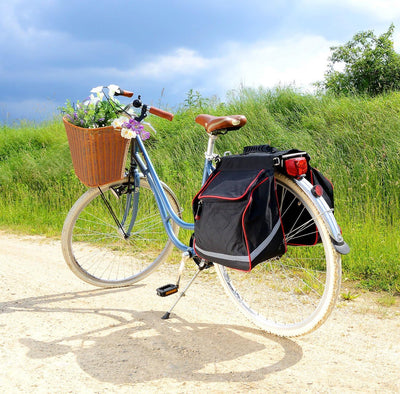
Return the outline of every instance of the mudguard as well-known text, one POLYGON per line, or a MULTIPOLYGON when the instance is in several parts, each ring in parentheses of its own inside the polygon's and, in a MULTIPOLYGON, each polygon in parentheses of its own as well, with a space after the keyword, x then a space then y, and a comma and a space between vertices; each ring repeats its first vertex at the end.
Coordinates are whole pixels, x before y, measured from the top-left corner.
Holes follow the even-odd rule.
POLYGON ((337 252, 343 255, 349 254, 350 250, 348 244, 344 240, 340 228, 337 223, 332 210, 327 203, 323 197, 316 197, 312 192, 313 185, 303 177, 299 179, 293 179, 294 181, 314 203, 328 228, 333 244, 337 252))

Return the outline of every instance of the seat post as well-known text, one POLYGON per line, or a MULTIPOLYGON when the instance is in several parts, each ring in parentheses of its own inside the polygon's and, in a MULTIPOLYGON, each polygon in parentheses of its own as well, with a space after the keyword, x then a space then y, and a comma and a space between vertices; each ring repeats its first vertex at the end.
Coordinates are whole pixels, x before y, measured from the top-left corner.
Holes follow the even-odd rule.
POLYGON ((210 161, 214 159, 214 152, 215 142, 217 138, 217 135, 215 135, 209 134, 207 150, 205 154, 206 159, 210 161))

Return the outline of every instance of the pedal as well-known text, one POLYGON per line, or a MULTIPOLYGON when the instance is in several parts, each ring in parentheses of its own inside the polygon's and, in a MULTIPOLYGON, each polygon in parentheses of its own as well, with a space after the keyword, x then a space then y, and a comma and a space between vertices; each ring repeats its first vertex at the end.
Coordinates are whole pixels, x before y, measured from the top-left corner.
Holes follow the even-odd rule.
POLYGON ((165 297, 178 292, 179 286, 175 284, 167 284, 157 289, 157 295, 161 297, 165 297))

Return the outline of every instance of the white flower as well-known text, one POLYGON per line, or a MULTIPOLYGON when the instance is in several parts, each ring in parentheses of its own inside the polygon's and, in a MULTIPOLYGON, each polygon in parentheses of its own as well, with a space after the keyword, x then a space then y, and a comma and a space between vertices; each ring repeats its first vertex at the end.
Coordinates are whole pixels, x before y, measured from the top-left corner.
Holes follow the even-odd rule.
POLYGON ((103 91, 102 93, 103 87, 104 86, 99 86, 97 87, 96 87, 92 89, 91 88, 91 93, 95 93, 97 94, 97 98, 100 99, 97 101, 101 101, 103 99, 104 95, 103 91))
POLYGON ((110 84, 109 86, 108 84, 109 95, 111 99, 113 99, 116 92, 120 90, 119 86, 118 86, 114 84, 110 84))
MULTIPOLYGON (((95 97, 92 93, 88 98, 83 101, 82 104, 85 106, 91 105, 91 104, 95 105, 101 100, 97 97, 95 97)), ((80 108, 81 106, 78 102, 77 104, 77 108, 80 108)))
POLYGON ((101 93, 103 89, 103 86, 97 86, 99 87, 92 88, 90 92, 93 93, 101 93))
POLYGON ((122 128, 121 132, 121 136, 127 139, 137 138, 136 137, 136 132, 131 129, 126 128, 122 128))
POLYGON ((88 99, 87 104, 92 104, 96 105, 100 100, 100 98, 99 97, 95 97, 92 93, 89 97, 89 101, 88 99))
POLYGON ((125 116, 121 116, 118 118, 114 119, 112 123, 110 124, 115 128, 122 128, 123 123, 127 122, 129 119, 129 118, 125 116))

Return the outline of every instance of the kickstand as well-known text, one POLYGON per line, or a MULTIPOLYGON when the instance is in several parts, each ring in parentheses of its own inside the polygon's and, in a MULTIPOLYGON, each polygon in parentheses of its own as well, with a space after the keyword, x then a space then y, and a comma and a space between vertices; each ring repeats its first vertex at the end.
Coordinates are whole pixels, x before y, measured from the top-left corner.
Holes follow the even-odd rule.
POLYGON ((205 263, 201 262, 198 267, 198 269, 192 278, 184 289, 180 294, 176 301, 175 302, 169 310, 160 318, 165 320, 169 318, 172 311, 177 304, 185 294, 188 289, 192 284, 198 275, 203 269, 207 267, 207 263, 205 263))

